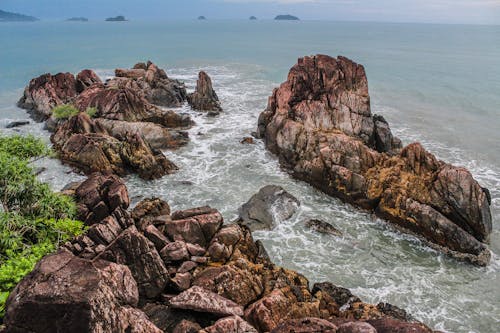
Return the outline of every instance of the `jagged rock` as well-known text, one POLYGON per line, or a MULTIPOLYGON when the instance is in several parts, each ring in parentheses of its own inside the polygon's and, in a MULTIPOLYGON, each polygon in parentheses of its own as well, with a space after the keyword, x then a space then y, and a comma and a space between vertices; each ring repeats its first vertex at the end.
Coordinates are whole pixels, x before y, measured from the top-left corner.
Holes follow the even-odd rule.
POLYGON ((161 332, 141 311, 135 308, 138 303, 138 293, 137 286, 129 270, 126 266, 99 260, 93 262, 78 258, 66 251, 62 251, 56 254, 44 257, 30 274, 26 276, 10 295, 7 301, 7 309, 4 321, 6 328, 4 332, 12 333, 25 332, 41 333, 50 332, 107 332, 111 333, 120 332, 157 333, 161 332))
POLYGON ((198 324, 194 322, 186 320, 182 320, 174 329, 171 333, 196 333, 200 331, 202 327, 198 324))
POLYGON ((327 333, 337 333, 337 327, 329 321, 318 318, 304 318, 302 319, 295 319, 287 321, 281 324, 277 327, 272 330, 271 333, 312 333, 316 332, 327 333))
POLYGON ((298 200, 279 186, 272 185, 268 185, 262 188, 243 205, 239 209, 239 223, 248 226, 251 230, 266 229, 271 229, 281 222, 290 218, 296 211, 300 204, 298 200))
POLYGON ((407 332, 416 333, 432 333, 432 330, 426 326, 420 323, 411 323, 398 320, 386 317, 387 318, 382 318, 374 320, 368 320, 367 322, 376 329, 376 332, 393 333, 407 332))
POLYGON ((258 135, 263 138, 268 149, 279 156, 281 164, 292 171, 295 177, 308 182, 325 192, 362 208, 372 211, 403 229, 419 235, 453 256, 481 265, 487 265, 491 254, 482 242, 486 242, 491 231, 491 216, 487 195, 468 171, 439 161, 417 143, 401 148, 400 140, 392 136, 389 126, 383 117, 371 115, 366 75, 363 67, 344 57, 333 58, 324 55, 303 58, 291 69, 287 80, 270 96, 267 108, 258 119, 258 135))
MULTIPOLYGON (((196 325, 196 317, 194 314, 184 311, 180 310, 172 309, 166 305, 157 303, 148 303, 141 310, 150 318, 148 319, 164 332, 173 332, 178 327, 186 327, 186 323, 182 322, 190 322, 192 326, 192 324, 196 325)), ((198 326, 198 330, 202 329, 198 326)))
POLYGON ((174 219, 165 224, 165 232, 171 239, 183 241, 187 243, 197 244, 203 247, 208 244, 222 224, 223 220, 221 214, 218 212, 194 216, 184 219, 174 219))
POLYGON ((87 174, 98 171, 103 172, 110 171, 119 175, 125 175, 128 171, 137 172, 143 179, 154 179, 176 171, 177 167, 164 156, 162 152, 151 148, 139 134, 130 134, 120 140, 113 137, 93 119, 83 112, 70 119, 61 126, 57 130, 51 137, 51 141, 61 160, 87 174))
POLYGON ((77 93, 81 93, 82 92, 86 89, 94 85, 94 84, 101 85, 102 85, 102 81, 101 80, 94 71, 87 69, 85 69, 78 73, 76 77, 76 89, 77 93))
POLYGON ((308 220, 304 223, 305 227, 315 231, 323 234, 327 234, 337 236, 342 236, 342 232, 340 231, 332 225, 326 222, 319 220, 315 219, 311 219, 309 220, 308 220))
POLYGON ((45 120, 50 117, 52 109, 56 106, 71 102, 77 94, 75 77, 70 73, 60 73, 53 75, 47 73, 31 80, 29 84, 24 90, 24 94, 18 102, 18 107, 31 111, 36 120, 45 120))
POLYGON ((209 76, 204 71, 200 71, 198 77, 197 84, 195 92, 188 95, 188 101, 192 108, 196 110, 202 111, 206 111, 221 112, 222 110, 219 100, 217 95, 213 89, 211 80, 209 76))
POLYGON ((170 304, 173 308, 189 310, 205 313, 209 313, 223 317, 228 316, 243 316, 243 308, 237 304, 219 295, 197 286, 194 286, 189 289, 181 293, 170 300, 170 304))
POLYGON ((251 137, 245 137, 239 142, 242 144, 253 144, 255 143, 253 138, 251 137))
POLYGON ((258 331, 254 328, 247 322, 242 319, 238 316, 231 316, 233 317, 228 317, 220 319, 211 326, 205 328, 199 333, 257 333, 258 331))
POLYGON ((187 100, 187 94, 184 84, 178 80, 170 79, 164 70, 159 68, 155 64, 148 62, 147 64, 143 63, 136 64, 133 69, 118 69, 114 71, 117 78, 109 81, 108 85, 112 87, 130 88, 138 92, 147 100, 153 104, 168 107, 179 107, 187 100), (126 77, 126 80, 121 79, 126 77))

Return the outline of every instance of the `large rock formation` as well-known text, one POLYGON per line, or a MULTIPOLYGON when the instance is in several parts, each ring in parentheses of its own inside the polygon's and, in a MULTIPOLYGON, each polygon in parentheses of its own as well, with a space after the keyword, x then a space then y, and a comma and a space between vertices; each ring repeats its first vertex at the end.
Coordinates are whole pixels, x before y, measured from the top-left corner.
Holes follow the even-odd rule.
POLYGON ((323 55, 302 58, 290 70, 287 81, 274 91, 269 100, 267 109, 261 113, 258 123, 258 135, 263 138, 268 149, 279 156, 281 164, 291 170, 294 176, 310 183, 325 192, 353 204, 372 211, 402 228, 422 237, 449 254, 484 266, 489 262, 490 252, 482 242, 487 242, 492 229, 488 193, 474 179, 466 169, 453 166, 438 160, 417 142, 402 149, 400 141, 392 135, 387 123, 382 117, 371 114, 367 80, 363 66, 343 57, 334 58, 323 55))
POLYGON ((151 147, 139 132, 117 132, 112 136, 100 122, 90 118, 87 114, 82 112, 62 124, 51 137, 51 141, 61 160, 66 163, 87 174, 98 171, 110 171, 119 175, 124 175, 130 172, 135 172, 144 179, 155 179, 176 171, 177 167, 164 156, 162 152, 151 147))
POLYGON ((120 175, 130 172, 137 172, 142 178, 149 179, 158 178, 175 170, 175 165, 167 160, 158 149, 168 149, 177 148, 188 142, 188 134, 184 130, 192 125, 191 117, 168 110, 164 110, 151 103, 178 106, 186 100, 186 92, 182 83, 168 78, 165 72, 152 63, 138 64, 136 69, 115 71, 118 77, 103 84, 97 75, 92 70, 83 70, 75 77, 69 73, 55 75, 45 74, 31 81, 19 102, 20 106, 32 110, 40 120, 47 120, 47 128, 53 132, 52 141, 62 160, 85 173, 110 170, 120 175), (82 113, 70 119, 56 119, 52 115, 52 108, 64 104, 72 104, 82 113), (82 115, 92 109, 92 119, 82 115))
POLYGON ((199 74, 195 91, 188 95, 188 101, 192 108, 196 110, 203 111, 211 111, 218 112, 222 111, 219 100, 217 95, 213 89, 211 80, 209 76, 204 71, 200 71, 199 74))
POLYGON ((116 175, 95 173, 73 190, 78 207, 78 215, 89 227, 87 233, 67 243, 56 254, 45 257, 11 294, 6 304, 5 333, 31 332, 121 332, 298 332, 335 331, 335 327, 344 327, 343 332, 433 332, 424 325, 410 321, 404 311, 385 303, 376 306, 364 303, 347 290, 328 283, 315 284, 311 290, 307 279, 296 272, 276 266, 265 256, 247 228, 235 224, 223 225, 222 217, 218 211, 209 207, 202 207, 171 213, 167 203, 159 199, 147 199, 138 204, 131 212, 127 211, 129 200, 126 188, 116 175))

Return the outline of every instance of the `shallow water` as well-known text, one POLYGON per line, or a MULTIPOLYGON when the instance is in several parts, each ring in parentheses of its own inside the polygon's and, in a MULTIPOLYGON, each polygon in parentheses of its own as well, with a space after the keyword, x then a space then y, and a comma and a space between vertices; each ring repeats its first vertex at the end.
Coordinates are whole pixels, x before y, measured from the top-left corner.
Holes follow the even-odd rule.
MULTIPOLYGON (((387 301, 406 309, 418 319, 436 328, 452 332, 498 332, 500 323, 500 118, 500 27, 314 22, 179 21, 156 23, 129 22, 123 25, 46 22, 0 25, 0 77, 0 128, 13 119, 24 119, 28 115, 14 106, 29 79, 44 72, 75 71, 92 67, 103 77, 111 76, 114 67, 128 67, 141 60, 150 59, 166 69, 170 76, 184 80, 193 90, 198 69, 205 69, 211 76, 225 112, 217 118, 208 118, 185 107, 178 110, 192 115, 197 124, 189 131, 191 142, 180 150, 164 152, 180 167, 179 173, 146 183, 133 175, 126 178, 134 203, 147 196, 158 196, 168 201, 175 210, 207 204, 219 209, 227 221, 234 220, 238 207, 263 186, 269 184, 281 185, 301 201, 299 213, 273 230, 255 232, 253 236, 262 240, 275 263, 300 271, 313 282, 328 280, 345 287, 369 302, 387 301), (384 115, 397 135, 406 143, 417 140, 443 160, 468 167, 482 185, 491 189, 494 230, 491 239, 492 261, 489 267, 479 268, 458 262, 430 249, 413 237, 400 234, 382 221, 326 195, 304 183, 293 180, 279 166, 276 158, 267 152, 260 140, 254 145, 243 145, 238 142, 254 130, 259 113, 264 109, 272 89, 286 78, 286 74, 298 56, 315 53, 343 54, 365 65, 370 85, 373 112, 384 115), (344 237, 322 236, 304 229, 303 221, 309 218, 319 218, 338 226, 344 237)), ((40 176, 58 189, 71 180, 82 178, 53 160, 39 162, 48 169, 40 176)), ((22 132, 49 138, 40 123, 20 128, 22 132)))

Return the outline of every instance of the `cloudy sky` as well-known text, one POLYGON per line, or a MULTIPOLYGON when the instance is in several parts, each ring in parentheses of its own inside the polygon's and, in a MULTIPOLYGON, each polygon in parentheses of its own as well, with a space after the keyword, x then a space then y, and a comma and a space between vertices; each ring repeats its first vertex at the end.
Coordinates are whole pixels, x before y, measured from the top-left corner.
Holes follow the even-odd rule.
POLYGON ((125 15, 135 20, 146 19, 191 19, 200 15, 213 19, 245 19, 252 15, 265 19, 273 18, 277 14, 289 13, 298 16, 303 19, 327 20, 402 22, 466 23, 487 24, 500 24, 500 0, 0 0, 0 9, 33 15, 45 19, 66 18, 70 16, 85 16, 91 18, 99 19, 113 15, 125 15))

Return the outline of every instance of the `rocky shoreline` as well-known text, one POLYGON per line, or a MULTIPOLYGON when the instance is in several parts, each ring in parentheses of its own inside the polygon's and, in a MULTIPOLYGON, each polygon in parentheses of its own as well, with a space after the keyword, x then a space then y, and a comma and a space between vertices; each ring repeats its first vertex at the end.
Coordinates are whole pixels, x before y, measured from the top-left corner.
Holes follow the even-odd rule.
MULTIPOLYGON (((299 273, 274 265, 260 242, 253 240, 251 231, 275 226, 275 216, 290 217, 300 203, 278 186, 266 186, 240 208, 237 223, 224 223, 222 215, 212 207, 199 207, 172 213, 167 202, 158 198, 145 199, 131 210, 127 189, 120 177, 133 172, 145 180, 160 178, 177 170, 177 166, 165 157, 161 150, 178 148, 190 140, 185 130, 195 125, 189 116, 165 109, 188 103, 193 110, 206 111, 206 116, 217 116, 222 108, 209 76, 203 70, 199 73, 196 90, 188 95, 183 83, 169 78, 165 71, 150 62, 137 64, 131 69, 116 69, 114 78, 104 82, 91 70, 84 70, 75 75, 69 73, 47 74, 31 80, 18 105, 28 110, 52 132, 51 140, 60 160, 88 176, 86 181, 68 186, 64 191, 77 201, 79 218, 88 226, 87 232, 40 261, 32 272, 21 281, 7 301, 4 332, 353 332, 434 332, 430 328, 412 318, 405 311, 387 303, 366 304, 346 289, 327 282, 314 284, 311 288, 307 279, 299 273), (71 105, 78 111, 66 118, 59 118, 51 111, 61 105, 71 105)), ((325 192, 386 219, 405 231, 414 233, 452 256, 479 265, 486 265, 491 257, 486 245, 491 229, 490 199, 488 190, 481 187, 468 171, 442 162, 417 143, 403 147, 383 117, 371 114, 367 80, 363 67, 346 58, 319 56, 301 58, 290 71, 287 81, 273 91, 266 110, 259 116, 257 136, 264 139, 265 145, 296 178, 307 182, 325 192)), ((335 236, 342 234, 328 223, 313 219, 305 222, 306 227, 335 236)), ((252 138, 245 138, 242 143, 252 144, 252 138)))
POLYGON ((78 202, 79 218, 89 226, 87 233, 66 244, 57 253, 44 257, 29 275, 25 277, 11 294, 7 302, 4 332, 247 332, 427 332, 434 332, 430 328, 414 320, 403 310, 386 303, 372 305, 363 302, 348 290, 328 282, 315 284, 311 288, 307 279, 299 273, 274 265, 260 242, 255 242, 248 228, 237 224, 225 224, 220 213, 209 207, 200 207, 171 213, 168 204, 160 199, 146 199, 129 211, 129 197, 123 181, 117 175, 94 173, 85 181, 66 190, 78 202))

